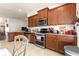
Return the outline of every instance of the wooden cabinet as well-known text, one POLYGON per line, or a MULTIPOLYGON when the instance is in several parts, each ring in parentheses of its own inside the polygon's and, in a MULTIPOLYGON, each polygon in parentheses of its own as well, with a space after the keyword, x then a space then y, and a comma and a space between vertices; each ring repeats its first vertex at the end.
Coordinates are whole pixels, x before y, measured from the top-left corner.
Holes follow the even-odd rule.
POLYGON ((29 18, 28 16, 28 26, 31 27, 32 27, 32 22, 33 24, 32 17, 31 15, 29 18))
POLYGON ((14 40, 14 33, 10 32, 8 34, 8 41, 10 42, 14 40))
POLYGON ((51 9, 50 11, 49 9, 48 16, 48 25, 57 25, 58 23, 58 10, 56 9, 51 9))
POLYGON ((58 15, 58 24, 71 24, 75 23, 76 19, 76 4, 67 4, 62 6, 58 8, 57 7, 58 13, 57 17, 58 15))
POLYGON ((35 44, 35 34, 33 32, 30 36, 30 42, 34 44, 35 44))
POLYGON ((55 50, 56 51, 58 47, 58 44, 57 39, 55 35, 46 35, 46 48, 48 48, 52 50, 55 50))
POLYGON ((48 15, 48 25, 56 25, 57 23, 57 25, 70 24, 74 24, 76 21, 76 4, 74 3, 69 3, 71 4, 66 4, 53 9, 49 10, 48 15))
POLYGON ((64 46, 70 45, 75 46, 77 46, 77 38, 76 37, 68 36, 59 35, 58 37, 57 35, 58 39, 58 51, 63 53, 64 51, 64 46))
POLYGON ((37 13, 36 15, 30 16, 28 19, 28 25, 29 27, 33 27, 37 26, 38 17, 37 13))
POLYGON ((28 26, 31 27, 36 27, 38 23, 39 20, 41 19, 48 18, 48 8, 44 8, 44 9, 38 11, 38 14, 28 17, 28 26))
POLYGON ((33 16, 33 27, 37 26, 38 20, 38 14, 37 14, 33 16))
POLYGON ((38 14, 34 15, 35 16, 31 16, 27 19, 30 19, 28 21, 29 27, 35 27, 37 25, 38 21, 45 18, 48 19, 48 25, 59 25, 70 24, 74 24, 76 21, 76 4, 74 3, 68 3, 70 4, 65 4, 63 5, 49 10, 48 8, 45 8, 38 11, 38 14))
POLYGON ((8 35, 8 40, 9 42, 14 41, 14 37, 18 35, 24 35, 24 32, 9 32, 8 35))
POLYGON ((38 11, 38 19, 41 19, 48 18, 48 10, 50 9, 46 8, 43 8, 45 9, 42 9, 38 11))
POLYGON ((64 46, 70 45, 75 46, 77 46, 77 38, 73 36, 60 35, 58 35, 46 34, 46 48, 56 51, 62 53, 64 53, 64 46))

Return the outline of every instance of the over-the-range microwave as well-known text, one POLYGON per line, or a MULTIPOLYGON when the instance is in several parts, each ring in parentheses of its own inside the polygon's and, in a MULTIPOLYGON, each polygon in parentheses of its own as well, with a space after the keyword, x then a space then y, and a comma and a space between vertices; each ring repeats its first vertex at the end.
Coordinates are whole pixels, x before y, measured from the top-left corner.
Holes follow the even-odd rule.
POLYGON ((48 20, 46 19, 41 19, 40 21, 39 19, 37 26, 47 26, 48 24, 48 20))

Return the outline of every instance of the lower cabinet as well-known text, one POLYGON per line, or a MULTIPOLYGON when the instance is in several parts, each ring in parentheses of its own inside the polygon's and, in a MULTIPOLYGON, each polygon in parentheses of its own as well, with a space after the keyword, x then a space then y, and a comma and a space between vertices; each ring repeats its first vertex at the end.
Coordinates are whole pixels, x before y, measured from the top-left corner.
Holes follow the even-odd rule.
POLYGON ((75 46, 77 46, 76 42, 77 44, 76 40, 78 39, 75 37, 62 35, 58 35, 46 34, 46 48, 56 51, 62 53, 64 53, 64 46, 70 45, 75 46))
POLYGON ((64 53, 64 46, 70 45, 75 46, 77 46, 77 37, 73 36, 69 36, 59 35, 58 37, 57 35, 58 41, 58 51, 62 53, 64 53))
POLYGON ((14 41, 14 33, 13 32, 9 32, 8 35, 8 42, 14 41))
POLYGON ((58 43, 57 39, 55 35, 46 35, 46 48, 52 49, 53 50, 57 50, 58 48, 58 43))
POLYGON ((8 32, 8 40, 9 42, 14 41, 14 37, 18 35, 24 35, 24 32, 8 32))
POLYGON ((35 44, 35 34, 33 32, 30 36, 30 42, 34 44, 35 44))

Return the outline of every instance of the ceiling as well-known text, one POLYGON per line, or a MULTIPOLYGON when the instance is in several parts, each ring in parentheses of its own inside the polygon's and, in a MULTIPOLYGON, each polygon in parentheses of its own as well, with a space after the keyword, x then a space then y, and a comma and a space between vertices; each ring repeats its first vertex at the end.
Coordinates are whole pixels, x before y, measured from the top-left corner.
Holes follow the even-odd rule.
POLYGON ((65 3, 0 3, 0 17, 6 17, 20 19, 24 19, 28 16, 30 16, 30 15, 34 10, 35 12, 38 11, 40 9, 47 7, 52 8, 57 7, 55 6, 59 6, 65 3))

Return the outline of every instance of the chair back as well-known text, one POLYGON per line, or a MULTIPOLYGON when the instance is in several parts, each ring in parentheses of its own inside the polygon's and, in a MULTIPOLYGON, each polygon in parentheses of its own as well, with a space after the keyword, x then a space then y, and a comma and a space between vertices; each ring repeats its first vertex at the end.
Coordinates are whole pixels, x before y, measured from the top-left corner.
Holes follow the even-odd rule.
POLYGON ((14 43, 13 52, 13 56, 18 56, 20 55, 23 56, 21 55, 25 56, 26 51, 26 47, 28 44, 28 39, 23 35, 18 35, 14 37, 14 43))

